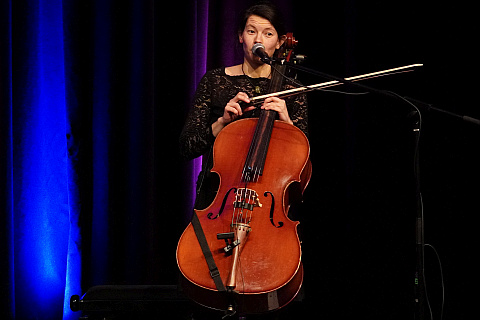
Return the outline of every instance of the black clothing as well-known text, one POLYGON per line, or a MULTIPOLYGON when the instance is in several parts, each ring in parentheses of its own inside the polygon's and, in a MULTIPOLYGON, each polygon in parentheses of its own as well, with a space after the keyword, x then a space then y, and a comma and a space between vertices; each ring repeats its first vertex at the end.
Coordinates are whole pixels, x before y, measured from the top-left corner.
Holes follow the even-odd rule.
MULTIPOLYGON (((262 94, 267 94, 270 83, 270 79, 266 78, 251 78, 245 75, 233 76, 226 75, 224 68, 219 68, 207 72, 201 80, 197 88, 194 98, 193 106, 189 113, 184 127, 180 137, 180 151, 184 158, 189 160, 205 154, 208 152, 215 139, 211 130, 211 126, 217 119, 223 115, 225 105, 239 92, 245 92, 251 97, 256 96, 254 85, 259 86, 262 94)), ((290 117, 294 124, 307 135, 308 126, 307 103, 306 94, 299 94, 285 99, 290 117)), ((283 90, 299 87, 291 80, 289 81, 284 81, 283 90)), ((258 109, 244 116, 249 117, 258 117, 258 109)))
MULTIPOLYGON (((258 95, 254 87, 259 86, 261 94, 268 93, 271 80, 267 78, 251 78, 245 75, 233 76, 227 75, 224 68, 219 68, 206 72, 198 86, 194 97, 193 106, 189 113, 180 137, 180 151, 184 158, 188 160, 204 155, 203 172, 206 172, 202 185, 202 192, 198 195, 196 209, 202 209, 213 201, 218 184, 218 176, 209 172, 212 167, 211 148, 215 140, 212 131, 211 126, 224 112, 225 105, 240 92, 244 92, 251 97, 258 95)), ((289 116, 293 123, 308 136, 308 125, 307 102, 305 93, 285 98, 289 116)), ((299 83, 287 78, 284 82, 282 90, 291 89, 299 86, 299 83)), ((243 117, 259 117, 260 108, 244 113, 243 117)), ((202 176, 200 172, 197 189, 202 176)))

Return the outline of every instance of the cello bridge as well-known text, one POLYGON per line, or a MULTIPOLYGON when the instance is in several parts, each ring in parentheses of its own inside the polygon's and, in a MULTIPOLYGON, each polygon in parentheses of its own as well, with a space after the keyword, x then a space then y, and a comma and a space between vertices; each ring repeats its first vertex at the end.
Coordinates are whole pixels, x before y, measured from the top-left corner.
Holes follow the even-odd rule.
POLYGON ((254 207, 262 207, 262 204, 260 203, 258 195, 256 191, 251 189, 245 188, 238 188, 236 194, 235 200, 233 203, 233 207, 237 209, 245 209, 249 211, 253 211, 254 207))

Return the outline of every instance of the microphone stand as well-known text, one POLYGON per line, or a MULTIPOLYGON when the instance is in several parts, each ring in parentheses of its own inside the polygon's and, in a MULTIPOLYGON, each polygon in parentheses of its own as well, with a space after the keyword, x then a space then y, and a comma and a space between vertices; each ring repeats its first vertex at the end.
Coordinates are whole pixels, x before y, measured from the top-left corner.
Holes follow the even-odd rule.
POLYGON ((416 116, 413 127, 415 145, 414 168, 415 189, 416 199, 416 221, 415 226, 416 262, 414 296, 414 319, 419 320, 425 319, 425 303, 429 301, 427 300, 424 274, 424 249, 425 245, 424 236, 424 228, 423 205, 420 184, 419 167, 419 143, 421 124, 421 115, 416 105, 424 107, 428 111, 436 111, 473 124, 480 125, 480 120, 472 117, 459 115, 436 107, 430 104, 407 97, 403 97, 393 92, 382 90, 351 81, 315 70, 301 66, 292 62, 281 61, 281 63, 286 63, 293 69, 309 73, 326 79, 333 80, 360 88, 369 92, 405 101, 414 107, 417 111, 412 112, 410 116, 416 116))
POLYGON ((396 94, 392 92, 375 88, 351 81, 338 77, 315 70, 310 68, 307 68, 291 62, 286 62, 288 66, 294 69, 308 73, 331 80, 334 80, 346 84, 361 88, 369 92, 391 97, 393 98, 400 99, 414 103, 423 107, 428 111, 434 111, 468 122, 478 125, 480 125, 480 120, 469 116, 461 115, 442 109, 435 107, 431 104, 424 102, 408 97, 403 97, 396 94))

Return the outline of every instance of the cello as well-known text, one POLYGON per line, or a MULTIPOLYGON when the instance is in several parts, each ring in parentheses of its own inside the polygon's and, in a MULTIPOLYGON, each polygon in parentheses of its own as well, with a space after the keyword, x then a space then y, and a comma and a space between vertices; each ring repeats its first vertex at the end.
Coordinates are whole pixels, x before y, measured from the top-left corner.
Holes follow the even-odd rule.
MULTIPOLYGON (((209 308, 242 313, 261 313, 278 309, 292 301, 299 291, 303 281, 303 270, 301 258, 301 246, 297 231, 298 221, 289 220, 288 214, 292 201, 300 199, 311 177, 310 149, 307 137, 301 130, 290 124, 275 119, 276 111, 261 110, 259 118, 241 119, 231 123, 220 131, 213 146, 213 166, 211 171, 218 175, 220 181, 216 197, 208 207, 202 210, 195 210, 192 222, 186 227, 179 240, 176 253, 177 263, 180 270, 183 290, 194 301, 209 308)), ((291 60, 293 47, 298 43, 292 34, 288 32, 286 40, 278 51, 275 59, 269 91, 274 92, 281 89, 286 70, 285 61, 291 60)))

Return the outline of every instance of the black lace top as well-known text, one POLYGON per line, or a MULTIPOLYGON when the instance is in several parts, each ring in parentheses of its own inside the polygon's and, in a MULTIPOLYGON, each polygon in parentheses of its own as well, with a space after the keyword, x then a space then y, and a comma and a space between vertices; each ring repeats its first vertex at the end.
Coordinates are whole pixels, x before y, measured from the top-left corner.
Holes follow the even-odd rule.
MULTIPOLYGON (((184 127, 180 136, 180 151, 184 158, 189 160, 208 153, 215 139, 212 133, 211 126, 217 119, 223 115, 225 105, 239 92, 245 92, 251 97, 259 94, 255 93, 255 86, 260 87, 261 94, 268 93, 268 89, 270 84, 270 79, 264 78, 250 78, 245 75, 233 76, 226 75, 224 68, 219 68, 207 72, 201 80, 198 86, 194 97, 193 106, 188 115, 184 127)), ((289 115, 294 124, 308 136, 308 132, 307 99, 305 94, 301 94, 285 98, 289 115)), ((290 89, 298 86, 292 81, 284 81, 283 89, 290 89)), ((260 109, 256 109, 251 112, 246 112, 243 117, 258 117, 260 109)))

